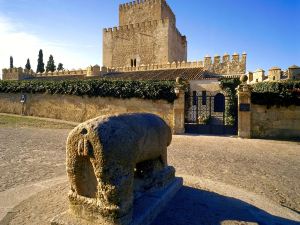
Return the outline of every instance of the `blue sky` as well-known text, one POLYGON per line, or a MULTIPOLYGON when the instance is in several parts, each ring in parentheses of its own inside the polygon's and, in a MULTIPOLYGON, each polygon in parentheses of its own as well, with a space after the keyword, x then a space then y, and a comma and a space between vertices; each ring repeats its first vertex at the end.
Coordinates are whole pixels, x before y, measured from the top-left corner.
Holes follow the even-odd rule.
MULTIPOLYGON (((212 0, 208 1, 200 0, 169 0, 168 2, 177 17, 177 25, 182 34, 187 35, 188 45, 188 61, 200 60, 207 54, 213 56, 217 54, 222 55, 226 52, 230 54, 236 52, 241 53, 245 51, 248 55, 248 63, 247 68, 250 72, 260 67, 266 70, 273 66, 278 66, 284 69, 295 63, 300 66, 300 0, 212 0)), ((27 58, 30 58, 32 66, 35 70, 37 60, 38 50, 43 49, 45 63, 48 59, 49 55, 53 54, 56 64, 62 62, 67 69, 78 68, 84 68, 91 64, 102 64, 102 28, 118 26, 118 5, 127 1, 110 0, 4 0, 0 0, 0 68, 9 67, 9 55, 14 56, 14 65, 24 67, 27 58)))

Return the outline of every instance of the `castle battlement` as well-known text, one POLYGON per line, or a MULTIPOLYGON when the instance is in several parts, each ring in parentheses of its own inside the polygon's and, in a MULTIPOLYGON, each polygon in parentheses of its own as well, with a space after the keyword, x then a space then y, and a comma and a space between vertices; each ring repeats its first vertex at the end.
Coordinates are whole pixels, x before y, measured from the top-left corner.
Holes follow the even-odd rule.
POLYGON ((243 53, 240 58, 240 54, 234 53, 231 57, 228 53, 224 55, 221 61, 221 56, 215 55, 214 60, 209 56, 204 56, 204 60, 198 61, 189 62, 183 61, 175 61, 171 63, 162 64, 155 64, 141 65, 134 67, 126 66, 113 68, 109 68, 110 71, 124 72, 141 71, 161 70, 172 69, 196 68, 201 68, 215 74, 224 75, 239 75, 246 74, 246 53, 243 53))
POLYGON ((160 4, 166 3, 165 0, 136 0, 138 1, 134 1, 122 4, 119 5, 119 9, 122 10, 127 10, 135 7, 139 7, 147 4, 149 5, 160 4))
MULTIPOLYGON (((168 26, 169 22, 169 19, 167 18, 165 19, 151 21, 147 21, 139 23, 126 25, 122 26, 119 26, 111 28, 105 28, 104 27, 103 32, 108 33, 116 33, 126 31, 126 32, 131 31, 138 31, 150 28, 154 28, 160 26, 168 26)), ((177 32, 181 35, 179 31, 177 32)))
POLYGON ((233 74, 245 74, 246 72, 246 67, 247 55, 248 54, 244 53, 241 55, 234 53, 231 57, 229 54, 225 53, 222 57, 218 55, 215 55, 213 58, 207 55, 204 59, 204 69, 212 72, 218 74, 228 74, 226 75, 233 74))
POLYGON ((18 68, 16 68, 2 69, 2 76, 3 80, 20 80, 27 79, 33 77, 35 73, 31 70, 24 69, 20 67, 18 68))
POLYGON ((222 60, 220 55, 215 55, 212 60, 212 57, 208 55, 204 57, 205 66, 206 65, 216 64, 227 63, 241 63, 246 62, 247 56, 246 52, 241 55, 237 53, 234 53, 234 54, 230 56, 230 55, 226 53, 222 56, 222 60))
POLYGON ((119 5, 119 26, 103 29, 103 65, 107 67, 134 66, 138 66, 144 64, 164 62, 163 63, 176 60, 186 60, 187 56, 187 44, 186 37, 181 34, 176 27, 176 19, 174 14, 170 7, 165 0, 138 0, 119 5))

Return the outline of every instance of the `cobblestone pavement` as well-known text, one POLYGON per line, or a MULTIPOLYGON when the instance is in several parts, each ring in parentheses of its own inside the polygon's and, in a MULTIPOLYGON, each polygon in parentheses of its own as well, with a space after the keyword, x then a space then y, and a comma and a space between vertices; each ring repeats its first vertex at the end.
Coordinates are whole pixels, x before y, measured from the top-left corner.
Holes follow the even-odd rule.
MULTIPOLYGON (((300 211, 300 142, 294 142, 275 141, 265 140, 248 140, 226 137, 200 136, 188 136, 174 136, 173 141, 169 149, 169 163, 177 168, 177 173, 190 175, 235 186, 266 197, 275 202, 296 211, 300 211)), ((69 130, 22 128, 18 129, 10 128, 0 128, 0 192, 14 187, 60 176, 65 174, 65 143, 69 130)))

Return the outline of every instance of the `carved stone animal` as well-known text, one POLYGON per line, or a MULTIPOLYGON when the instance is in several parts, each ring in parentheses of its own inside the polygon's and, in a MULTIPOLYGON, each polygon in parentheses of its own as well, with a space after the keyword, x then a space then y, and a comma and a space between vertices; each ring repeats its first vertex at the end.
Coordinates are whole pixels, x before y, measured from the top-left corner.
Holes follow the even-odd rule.
POLYGON ((145 191, 152 188, 162 186, 175 177, 175 168, 167 166, 167 147, 171 142, 172 136, 170 127, 158 116, 151 114, 122 114, 115 116, 104 116, 93 119, 79 125, 70 133, 67 142, 67 171, 70 183, 70 191, 69 196, 71 212, 82 217, 88 217, 94 220, 101 218, 110 218, 115 221, 120 219, 130 222, 132 215, 133 201, 134 197, 138 197, 137 193, 145 191))

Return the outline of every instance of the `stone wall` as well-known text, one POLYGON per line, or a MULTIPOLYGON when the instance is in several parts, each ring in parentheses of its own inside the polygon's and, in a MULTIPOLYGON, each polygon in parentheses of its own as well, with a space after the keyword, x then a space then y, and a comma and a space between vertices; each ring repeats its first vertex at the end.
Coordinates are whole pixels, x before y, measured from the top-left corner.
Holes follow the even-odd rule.
POLYGON ((39 78, 63 78, 61 79, 74 78, 76 77, 81 78, 87 76, 100 76, 109 72, 111 71, 107 68, 96 65, 94 66, 90 66, 85 69, 78 69, 66 70, 50 72, 39 73, 35 73, 33 70, 29 70, 21 68, 6 69, 2 69, 3 79, 4 80, 21 80, 39 78))
POLYGON ((183 61, 187 61, 187 42, 186 37, 181 35, 181 34, 178 30, 175 25, 170 24, 169 29, 168 36, 169 34, 168 43, 169 47, 168 48, 168 61, 166 62, 171 62, 178 61, 182 62, 183 61))
POLYGON ((278 107, 274 106, 268 109, 266 106, 252 104, 251 111, 251 136, 255 138, 300 138, 300 106, 278 107))
POLYGON ((138 65, 137 67, 125 66, 118 67, 114 68, 107 68, 111 71, 114 72, 118 71, 119 72, 144 71, 160 70, 164 69, 171 69, 194 68, 202 68, 207 71, 214 74, 221 75, 228 78, 239 78, 240 75, 246 74, 246 61, 247 55, 244 53, 241 60, 236 60, 240 58, 240 55, 235 54, 231 57, 230 55, 224 55, 223 60, 224 61, 220 60, 221 56, 215 56, 213 62, 210 56, 206 56, 203 60, 190 62, 184 61, 176 61, 165 63, 138 65), (234 59, 235 55, 235 60, 234 59))
POLYGON ((142 23, 142 22, 158 20, 168 18, 175 24, 175 16, 165 0, 146 0, 148 1, 144 1, 138 2, 136 1, 123 4, 122 3, 119 7, 119 25, 122 26, 130 24, 142 23))
POLYGON ((222 90, 220 87, 220 85, 218 79, 209 79, 205 80, 193 80, 189 81, 190 89, 192 95, 193 90, 194 91, 199 92, 206 91, 210 94, 214 95, 221 92, 222 90))
MULTIPOLYGON (((180 107, 179 105, 184 103, 183 93, 173 104, 163 100, 146 100, 133 98, 129 99, 124 99, 95 97, 91 97, 84 96, 84 97, 64 95, 32 94, 26 94, 26 102, 24 106, 24 115, 58 119, 77 122, 83 122, 89 119, 102 115, 137 112, 146 112, 156 114, 162 118, 172 127, 174 132, 179 133, 176 131, 184 131, 184 120, 183 124, 179 124, 174 118, 175 113, 180 116, 182 114, 184 119, 184 114, 183 110, 184 106, 180 107), (178 111, 178 108, 182 109, 182 111, 178 111)), ((4 93, 0 93, 0 112, 4 113, 21 114, 22 110, 22 103, 20 103, 21 94, 4 93)))
POLYGON ((213 57, 215 58, 212 60, 211 56, 206 56, 204 59, 204 69, 212 72, 216 74, 246 74, 246 68, 247 54, 243 53, 241 57, 238 53, 234 53, 231 58, 229 54, 225 53, 222 58, 222 60, 221 61, 221 56, 217 55, 213 57))
POLYGON ((115 67, 131 66, 131 60, 136 58, 137 65, 159 63, 168 63, 168 38, 169 22, 168 18, 163 20, 150 21, 139 24, 133 24, 124 26, 116 27, 112 29, 104 29, 103 34, 103 65, 110 68, 115 67))
POLYGON ((31 70, 29 71, 20 67, 20 68, 2 69, 2 79, 5 80, 21 80, 29 78, 32 78, 34 76, 34 72, 31 70))
POLYGON ((103 66, 110 68, 125 67, 127 66, 134 67, 142 65, 159 64, 167 64, 168 62, 179 61, 187 61, 187 44, 186 37, 181 35, 176 26, 176 19, 174 14, 165 0, 146 0, 144 1, 135 1, 119 5, 119 26, 117 27, 105 29, 103 31, 103 66))

